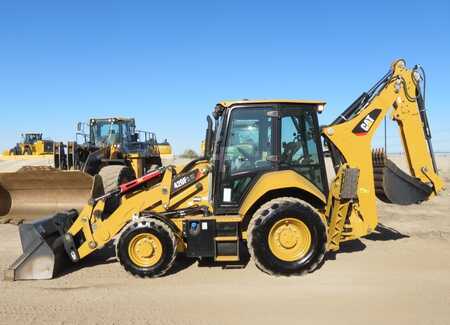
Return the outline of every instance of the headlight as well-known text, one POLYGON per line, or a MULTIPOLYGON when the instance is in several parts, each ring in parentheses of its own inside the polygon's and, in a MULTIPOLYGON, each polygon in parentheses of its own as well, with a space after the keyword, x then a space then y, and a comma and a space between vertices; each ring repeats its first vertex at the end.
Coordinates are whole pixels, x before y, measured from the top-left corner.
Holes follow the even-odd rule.
POLYGON ((325 105, 323 104, 318 104, 317 107, 317 111, 318 113, 322 113, 324 111, 325 105))

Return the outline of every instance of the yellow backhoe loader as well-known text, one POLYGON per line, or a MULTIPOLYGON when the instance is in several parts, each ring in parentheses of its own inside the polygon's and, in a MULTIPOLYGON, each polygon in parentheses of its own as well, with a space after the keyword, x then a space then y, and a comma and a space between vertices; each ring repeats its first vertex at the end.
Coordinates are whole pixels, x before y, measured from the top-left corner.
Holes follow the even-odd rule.
POLYGON ((204 157, 190 162, 184 167, 163 167, 107 193, 102 188, 101 177, 96 176, 90 200, 79 213, 73 210, 20 227, 24 254, 5 272, 5 279, 51 279, 66 261, 76 263, 108 244, 114 243, 118 260, 127 272, 140 277, 160 277, 172 267, 178 252, 193 258, 206 258, 222 263, 238 262, 245 242, 253 260, 262 271, 275 275, 299 275, 314 271, 323 261, 326 251, 338 251, 341 243, 370 234, 377 226, 376 197, 393 204, 417 204, 438 194, 444 188, 434 162, 422 88, 423 70, 418 66, 408 70, 403 60, 398 60, 378 83, 362 95, 330 125, 319 129, 318 115, 326 104, 321 101, 287 100, 249 100, 218 103, 213 112, 215 123, 208 117, 204 157), (398 124, 409 165, 410 175, 397 168, 380 150, 371 151, 371 139, 388 112, 398 124), (321 140, 321 135, 327 143, 336 169, 336 177, 328 187, 321 140), (104 208, 113 197, 121 198, 121 203, 112 213, 104 208))
POLYGON ((22 134, 22 142, 17 143, 15 147, 4 151, 2 156, 15 156, 30 155, 38 156, 47 155, 51 155, 53 151, 53 140, 44 140, 42 133, 29 132, 22 134))
MULTIPOLYGON (((26 167, 15 173, 0 173, 0 223, 10 222, 15 223, 51 215, 57 212, 73 208, 81 209, 89 198, 93 182, 93 175, 101 175, 105 191, 111 191, 119 185, 140 177, 162 165, 161 159, 154 133, 136 130, 135 118, 126 118, 114 117, 112 118, 91 118, 88 125, 88 131, 84 132, 86 124, 78 123, 77 130, 77 139, 82 141, 72 141, 65 144, 56 141, 52 147, 54 164, 53 168, 45 167, 26 167)), ((112 209, 119 203, 111 201, 108 209, 112 209)))

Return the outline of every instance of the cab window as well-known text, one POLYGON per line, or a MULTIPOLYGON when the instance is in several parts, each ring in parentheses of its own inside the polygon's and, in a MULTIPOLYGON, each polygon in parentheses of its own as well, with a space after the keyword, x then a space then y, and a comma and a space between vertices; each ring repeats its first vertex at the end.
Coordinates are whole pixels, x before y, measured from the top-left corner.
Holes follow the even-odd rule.
POLYGON ((272 168, 273 164, 268 158, 273 155, 272 124, 272 118, 267 115, 270 110, 269 108, 257 107, 235 108, 231 113, 228 124, 228 132, 225 145, 224 156, 224 171, 222 175, 220 193, 220 199, 224 204, 237 205, 240 201, 248 189, 256 175, 261 172, 272 168))
POLYGON ((309 110, 294 110, 292 111, 286 110, 283 115, 281 121, 281 152, 280 167, 292 169, 308 179, 320 189, 324 189, 321 164, 319 157, 319 146, 317 132, 314 122, 313 116, 313 112, 309 110))
POLYGON ((236 109, 231 113, 229 132, 226 144, 225 155, 225 160, 229 163, 231 174, 239 172, 267 167, 271 165, 267 158, 268 156, 272 155, 272 143, 271 139, 272 127, 272 123, 271 118, 266 115, 268 110, 255 108, 246 108, 244 109, 236 109))

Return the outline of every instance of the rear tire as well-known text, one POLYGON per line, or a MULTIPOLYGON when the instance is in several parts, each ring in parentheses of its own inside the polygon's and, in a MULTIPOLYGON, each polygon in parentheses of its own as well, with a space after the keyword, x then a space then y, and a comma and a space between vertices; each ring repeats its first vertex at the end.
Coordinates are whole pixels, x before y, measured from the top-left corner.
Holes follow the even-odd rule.
POLYGON ((122 232, 116 245, 116 254, 119 261, 126 271, 134 275, 142 278, 147 277, 153 278, 162 276, 168 272, 175 262, 176 254, 177 240, 174 232, 167 224, 160 220, 152 218, 140 218, 136 221, 132 221, 122 232))
MULTIPOLYGON (((98 174, 101 176, 104 190, 105 194, 115 189, 120 185, 131 181, 136 178, 134 173, 129 167, 121 165, 112 165, 103 167, 98 174)), ((114 195, 107 199, 104 210, 106 214, 110 214, 117 209, 120 204, 120 196, 114 195)))
POLYGON ((301 275, 315 270, 323 260, 326 250, 327 237, 326 228, 319 215, 308 203, 296 198, 283 197, 269 201, 256 211, 248 226, 248 239, 247 244, 249 252, 257 267, 267 274, 284 276, 301 275))

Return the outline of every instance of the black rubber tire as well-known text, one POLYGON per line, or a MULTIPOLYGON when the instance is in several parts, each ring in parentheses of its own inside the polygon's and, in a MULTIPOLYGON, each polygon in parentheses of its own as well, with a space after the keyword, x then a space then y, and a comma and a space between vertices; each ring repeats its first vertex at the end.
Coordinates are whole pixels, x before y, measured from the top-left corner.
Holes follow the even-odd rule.
POLYGON ((102 168, 99 172, 99 174, 102 178, 103 186, 106 194, 107 193, 116 188, 120 185, 133 180, 136 178, 134 173, 132 169, 127 166, 119 165, 109 165, 111 166, 106 166, 102 168))
MULTIPOLYGON (((103 167, 98 174, 102 177, 103 188, 104 186, 104 192, 107 193, 115 189, 120 185, 126 183, 135 179, 136 178, 134 173, 129 167, 121 165, 112 165, 103 167)), ((115 211, 120 204, 120 197, 117 195, 108 198, 105 203, 105 207, 104 211, 106 215, 110 215, 111 213, 115 211)))
POLYGON ((249 224, 247 245, 249 252, 257 267, 267 274, 282 276, 302 275, 314 271, 320 264, 323 260, 326 252, 327 235, 326 228, 319 215, 311 205, 297 198, 285 197, 270 200, 256 211, 249 224), (268 241, 268 235, 273 225, 278 221, 287 217, 299 219, 307 226, 311 234, 311 246, 307 254, 297 261, 288 262, 279 259, 271 252, 268 241))
POLYGON ((119 261, 126 271, 136 276, 143 278, 153 278, 160 277, 167 273, 173 265, 176 257, 177 239, 174 232, 167 224, 160 220, 152 218, 140 218, 137 220, 132 222, 122 231, 118 240, 116 243, 116 254, 119 261), (139 233, 144 233, 149 232, 156 236, 161 242, 163 249, 162 255, 158 263, 151 267, 142 268, 133 263, 133 262, 128 254, 128 245, 132 238, 139 233))
POLYGON ((23 155, 33 155, 32 151, 30 147, 26 147, 25 146, 23 155))

